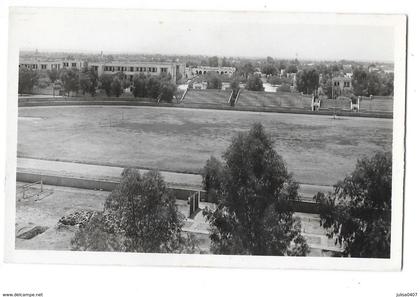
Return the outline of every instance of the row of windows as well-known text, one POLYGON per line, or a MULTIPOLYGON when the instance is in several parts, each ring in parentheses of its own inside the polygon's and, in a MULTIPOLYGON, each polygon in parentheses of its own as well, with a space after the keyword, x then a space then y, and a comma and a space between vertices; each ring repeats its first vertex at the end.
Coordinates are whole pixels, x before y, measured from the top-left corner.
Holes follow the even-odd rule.
MULTIPOLYGON (((344 83, 344 87, 350 87, 350 82, 346 81, 342 82, 344 83)), ((334 81, 334 86, 340 86, 340 82, 338 81, 334 81)))
MULTIPOLYGON (((38 69, 38 64, 21 64, 25 67, 31 69, 38 69)), ((49 68, 54 69, 59 69, 61 68, 61 64, 49 64, 52 66, 49 68)), ((40 69, 45 70, 47 69, 48 64, 40 64, 40 69)), ((63 68, 69 67, 69 63, 68 62, 64 62, 63 64, 63 68)), ((77 63, 71 63, 71 67, 75 68, 76 66, 77 68, 77 63)), ((19 66, 20 68, 20 65, 19 66)))
MULTIPOLYGON (((109 71, 113 72, 117 71, 118 72, 122 71, 139 72, 157 72, 158 68, 156 67, 136 67, 130 66, 132 67, 120 66, 104 66, 104 71, 109 71)), ((168 68, 160 68, 160 72, 166 73, 168 72, 168 68)), ((93 68, 97 70, 98 66, 92 66, 96 68, 93 68)))

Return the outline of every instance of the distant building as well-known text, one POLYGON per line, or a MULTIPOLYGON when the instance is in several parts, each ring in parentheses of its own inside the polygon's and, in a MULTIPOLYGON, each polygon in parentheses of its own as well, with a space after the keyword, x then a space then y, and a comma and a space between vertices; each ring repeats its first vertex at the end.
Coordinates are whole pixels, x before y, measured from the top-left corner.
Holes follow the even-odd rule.
POLYGON ((136 74, 142 73, 154 75, 158 75, 162 73, 170 74, 174 83, 176 82, 176 74, 178 73, 184 77, 185 77, 185 64, 180 63, 168 62, 121 62, 117 61, 109 62, 87 62, 82 60, 68 59, 40 60, 34 59, 24 59, 19 62, 19 67, 25 67, 34 70, 50 70, 75 69, 80 70, 86 67, 94 69, 98 74, 99 76, 103 74, 115 74, 118 72, 123 72, 128 80, 132 80, 136 74))
POLYGON ((69 69, 74 68, 79 70, 85 67, 87 64, 85 61, 73 59, 59 59, 51 60, 29 59, 22 59, 19 63, 19 68, 23 67, 34 70, 51 70, 56 69, 54 70, 69 69))
POLYGON ((236 70, 236 68, 234 67, 221 67, 201 66, 198 66, 194 67, 187 67, 186 70, 186 74, 188 78, 190 78, 194 76, 206 74, 212 72, 219 74, 225 74, 229 76, 232 76, 236 70))
POLYGON ((340 77, 336 77, 332 78, 332 81, 333 87, 338 88, 342 91, 349 89, 348 90, 352 89, 351 88, 351 78, 350 78, 346 76, 338 76, 340 77))
POLYGON ((185 64, 180 63, 168 62, 125 62, 113 61, 111 62, 93 62, 88 64, 90 68, 94 69, 98 74, 99 76, 103 74, 115 74, 119 72, 123 72, 126 78, 132 81, 135 75, 142 73, 151 75, 170 74, 174 83, 176 83, 176 76, 178 72, 182 77, 185 77, 185 64))

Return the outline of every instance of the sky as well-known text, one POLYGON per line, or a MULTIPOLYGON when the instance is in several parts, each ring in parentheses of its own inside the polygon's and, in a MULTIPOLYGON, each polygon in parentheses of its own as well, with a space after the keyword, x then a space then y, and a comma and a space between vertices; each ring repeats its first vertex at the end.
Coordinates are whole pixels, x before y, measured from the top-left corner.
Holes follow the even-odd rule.
POLYGON ((89 9, 21 9, 12 12, 11 33, 16 40, 20 49, 36 49, 43 51, 102 52, 109 54, 120 52, 127 53, 234 56, 249 57, 259 57, 292 58, 320 60, 335 60, 346 59, 366 61, 394 61, 394 28, 386 16, 315 14, 316 15, 241 12, 152 11, 129 10, 89 9))

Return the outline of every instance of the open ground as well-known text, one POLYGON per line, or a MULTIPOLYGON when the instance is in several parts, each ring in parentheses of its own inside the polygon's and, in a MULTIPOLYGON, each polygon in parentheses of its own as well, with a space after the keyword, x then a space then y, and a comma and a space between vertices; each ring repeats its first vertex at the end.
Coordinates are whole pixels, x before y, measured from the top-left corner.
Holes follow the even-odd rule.
MULTIPOLYGON (((60 218, 78 211, 85 210, 101 211, 109 192, 45 185, 43 194, 38 197, 33 195, 39 192, 39 186, 32 186, 28 189, 26 199, 21 194, 17 195, 16 204, 16 215, 15 226, 17 234, 25 231, 37 226, 41 226, 47 230, 30 239, 24 239, 16 238, 15 245, 17 249, 44 250, 71 250, 71 240, 79 227, 57 224, 60 218)), ((300 218, 302 226, 302 232, 311 248, 310 256, 314 256, 331 255, 331 251, 338 251, 333 239, 328 239, 319 223, 319 215, 313 214, 296 213, 295 215, 300 218)), ((201 210, 206 207, 215 207, 210 203, 200 203, 200 209, 194 217, 194 219, 186 219, 184 222, 183 230, 187 232, 192 232, 198 241, 199 248, 201 253, 209 253, 210 241, 208 231, 209 225, 205 220, 201 210)), ((177 200, 176 204, 179 212, 186 217, 188 216, 188 206, 186 200, 177 200)), ((28 184, 17 182, 17 192, 21 191, 22 186, 29 186, 28 184)))
POLYGON ((20 107, 18 129, 18 156, 22 157, 119 166, 130 166, 180 172, 198 173, 212 154, 219 158, 229 145, 232 138, 237 132, 246 131, 256 122, 261 122, 272 136, 277 151, 284 159, 298 182, 309 184, 332 185, 352 171, 358 158, 371 155, 376 151, 392 150, 392 119, 341 117, 335 120, 330 116, 211 110, 156 107, 92 106, 67 106, 65 107, 20 107))

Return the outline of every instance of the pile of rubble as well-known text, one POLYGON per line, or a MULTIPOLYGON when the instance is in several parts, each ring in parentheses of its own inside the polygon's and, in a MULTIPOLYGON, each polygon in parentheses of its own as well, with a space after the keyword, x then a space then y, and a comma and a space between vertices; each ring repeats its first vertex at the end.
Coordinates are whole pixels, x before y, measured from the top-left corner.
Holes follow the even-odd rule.
POLYGON ((74 212, 64 216, 58 221, 58 225, 75 226, 82 227, 87 223, 88 223, 91 218, 98 213, 98 211, 90 210, 78 210, 74 212))

